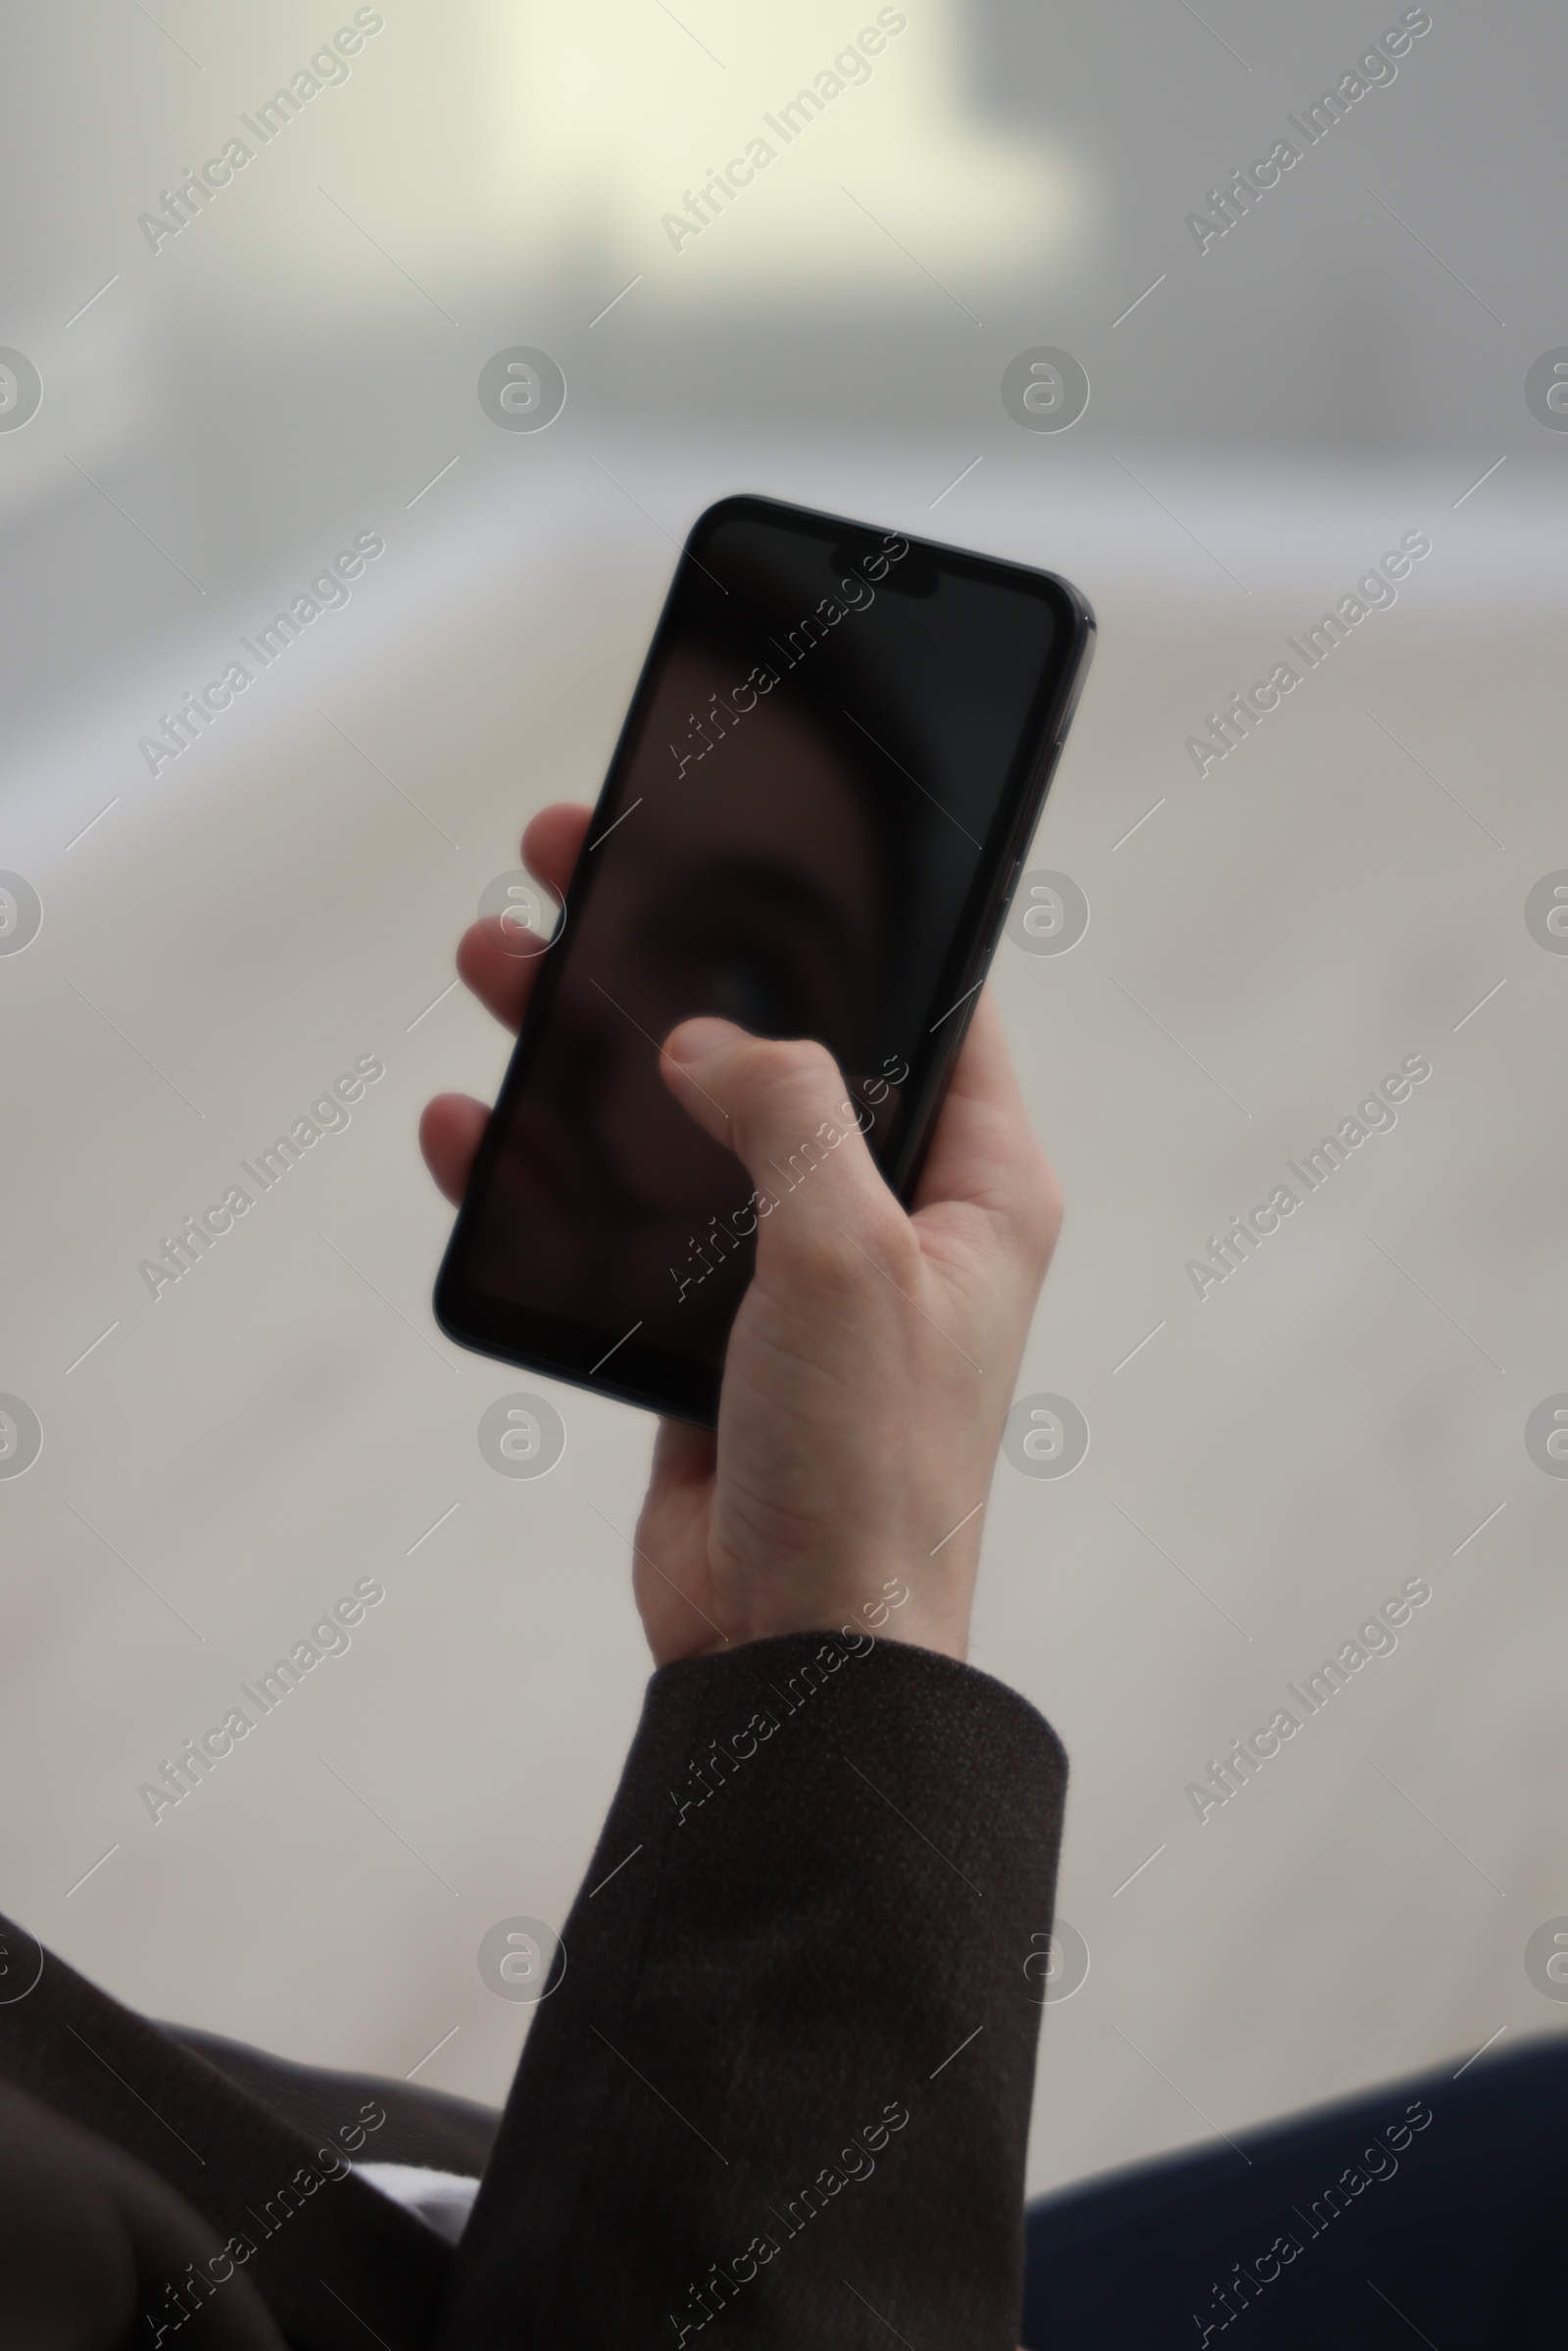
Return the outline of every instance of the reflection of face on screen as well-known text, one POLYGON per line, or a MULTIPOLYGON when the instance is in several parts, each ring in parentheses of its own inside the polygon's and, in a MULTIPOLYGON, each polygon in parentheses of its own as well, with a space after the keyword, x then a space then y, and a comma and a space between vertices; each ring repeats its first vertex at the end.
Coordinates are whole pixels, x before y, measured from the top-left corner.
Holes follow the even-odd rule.
POLYGON ((730 1229, 752 1196, 751 1178, 678 1107, 658 1072, 658 1045, 683 1017, 717 1012, 760 1034, 821 1038, 851 1079, 914 1057, 939 979, 1052 638, 1050 613, 1030 597, 908 563, 909 593, 881 558, 875 589, 829 540, 745 519, 716 529, 685 581, 666 650, 647 689, 560 946, 552 998, 470 1233, 472 1276, 487 1294, 620 1338, 639 1322, 638 1343, 716 1365, 753 1260, 750 1242, 711 1247, 714 1224, 730 1229))
POLYGON ((718 1013, 761 1034, 821 1036, 853 1063, 858 1009, 870 994, 885 928, 876 842, 852 778, 804 713, 760 700, 744 724, 677 775, 667 743, 685 744, 690 715, 737 682, 711 656, 686 648, 670 660, 647 716, 648 772, 639 761, 626 791, 627 813, 574 925, 549 1022, 492 1182, 482 1241, 489 1281, 503 1296, 605 1329, 645 1317, 644 1342, 705 1352, 724 1332, 749 1273, 749 1254, 710 1280, 692 1243, 744 1206, 751 1189, 732 1154, 709 1141, 673 1100, 658 1071, 655 1045, 691 1013, 718 1013))

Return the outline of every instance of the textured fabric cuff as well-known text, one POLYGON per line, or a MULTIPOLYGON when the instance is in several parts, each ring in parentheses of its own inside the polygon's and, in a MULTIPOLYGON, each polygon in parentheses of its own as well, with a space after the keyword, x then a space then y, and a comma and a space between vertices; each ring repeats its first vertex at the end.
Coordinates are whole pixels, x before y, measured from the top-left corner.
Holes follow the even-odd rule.
POLYGON ((692 2342, 886 2346, 889 2326, 909 2339, 1012 2351, 1018 2315, 1023 2170, 1040 2005, 1025 1963, 1050 1926, 1066 1767, 1059 1741, 1030 1705, 986 1675, 907 1644, 816 1634, 767 1641, 663 1669, 651 1682, 638 1734, 587 1880, 564 1930, 565 1973, 535 2020, 490 2170, 458 2258, 439 2342, 467 2351, 536 2339, 562 2347, 692 2342))

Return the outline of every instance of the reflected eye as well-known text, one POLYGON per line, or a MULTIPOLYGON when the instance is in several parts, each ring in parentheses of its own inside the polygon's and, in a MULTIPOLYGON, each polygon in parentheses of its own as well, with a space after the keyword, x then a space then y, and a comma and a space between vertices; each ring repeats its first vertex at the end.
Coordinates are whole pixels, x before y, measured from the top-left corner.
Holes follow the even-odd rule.
POLYGON ((704 955, 699 944, 681 955, 672 974, 695 1009, 726 1018, 756 1033, 789 1032, 802 1026, 808 1009, 796 973, 784 963, 765 954, 713 943, 712 951, 704 955))
POLYGON ((705 1013, 725 1017, 757 1033, 778 1036, 830 1034, 842 1020, 851 946, 835 907, 797 877, 770 867, 738 869, 733 865, 696 872, 659 905, 643 936, 650 963, 661 972, 664 1013, 669 1020, 705 1013))

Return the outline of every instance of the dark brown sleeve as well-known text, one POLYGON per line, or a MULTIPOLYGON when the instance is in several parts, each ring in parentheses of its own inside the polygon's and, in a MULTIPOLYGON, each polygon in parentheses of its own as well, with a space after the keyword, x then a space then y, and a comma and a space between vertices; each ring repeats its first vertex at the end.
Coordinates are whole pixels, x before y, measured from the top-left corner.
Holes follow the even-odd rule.
POLYGON ((116 2344, 114 2293, 134 2317, 127 2343, 170 2350, 273 2339, 270 2330, 243 2332, 253 2290, 294 2351, 359 2351, 373 2337, 388 2351, 427 2351, 449 2271, 450 2249, 418 2221, 350 2174, 352 2160, 374 2160, 382 2109, 348 2081, 341 2104, 323 2108, 320 2129, 302 2130, 192 2051, 78 1975, 20 1927, 0 1918, 0 2202, 44 2160, 44 2126, 29 2120, 35 2100, 58 2145, 42 2199, 63 2214, 96 2215, 93 2231, 79 2230, 80 2280, 48 2254, 46 2237, 12 2221, 0 2230, 0 2348, 44 2343, 116 2344), (116 2241, 134 2258, 131 2276, 114 2277, 116 2241), (12 2322, 19 2309, 38 2316, 32 2332, 12 2322), (102 2289, 103 2300, 82 2301, 77 2286, 102 2289))
POLYGON ((640 2351, 690 2344, 888 2351, 896 2341, 960 2351, 1012 2351, 1017 2341, 1025 2151, 1040 2006, 1023 1963, 1050 1924, 1066 1768, 1059 1741, 1032 1707, 990 1678, 909 1645, 808 1636, 760 1642, 659 1672, 586 1885, 564 1928, 565 1971, 535 2020, 472 2221, 457 2254, 436 2338, 438 2350, 640 2351))

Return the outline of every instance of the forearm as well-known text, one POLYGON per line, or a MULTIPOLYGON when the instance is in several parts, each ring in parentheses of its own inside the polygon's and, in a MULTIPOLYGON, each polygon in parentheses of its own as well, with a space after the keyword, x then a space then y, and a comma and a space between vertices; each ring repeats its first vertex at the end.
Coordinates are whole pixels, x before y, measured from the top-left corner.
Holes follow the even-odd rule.
POLYGON ((1016 2343, 1023 2169, 1039 2014, 1022 1963, 1050 1921, 1066 1764, 1053 1732, 1020 1698, 988 1678, 912 1646, 807 1635, 763 1641, 665 1668, 651 1683, 642 1722, 589 1877, 565 1928, 566 1975, 536 2020, 442 2319, 440 2351, 479 2351, 523 2340, 620 2350, 692 2338, 710 2323, 738 2344, 885 2345, 889 2326, 911 2339, 1001 2350, 1016 2343))

